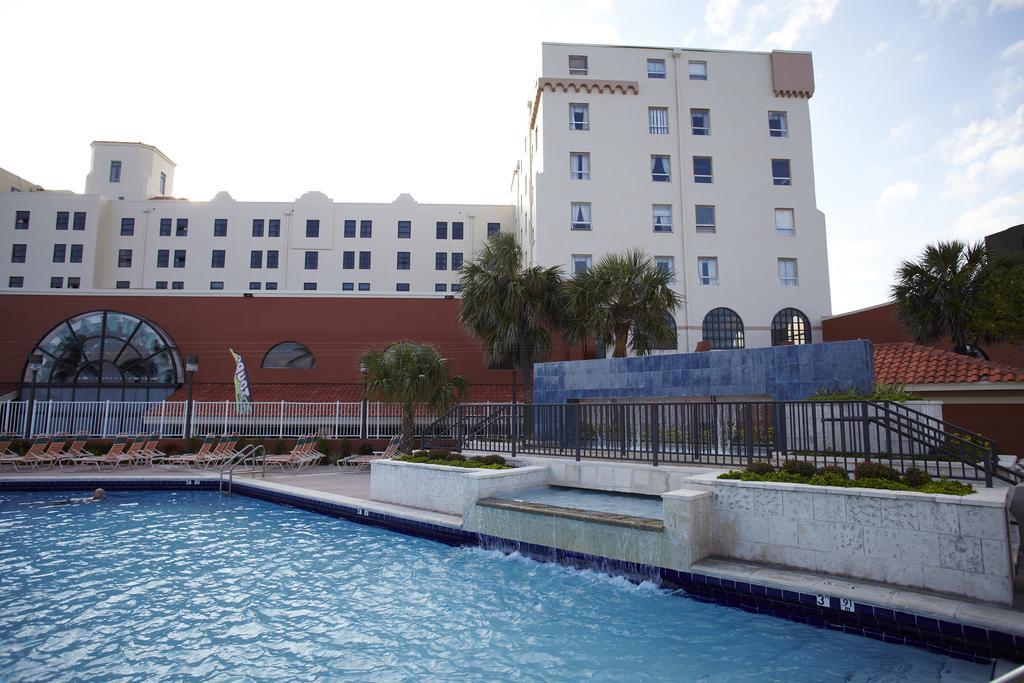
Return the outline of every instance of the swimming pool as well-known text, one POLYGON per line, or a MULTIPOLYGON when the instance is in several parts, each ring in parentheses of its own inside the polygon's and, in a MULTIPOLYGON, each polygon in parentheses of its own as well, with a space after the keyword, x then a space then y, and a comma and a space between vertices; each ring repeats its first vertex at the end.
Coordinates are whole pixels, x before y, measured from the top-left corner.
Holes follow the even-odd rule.
POLYGON ((194 678, 434 680, 781 680, 790 681, 985 680, 990 668, 899 646, 682 598, 655 587, 471 548, 457 548, 244 497, 192 491, 187 493, 114 493, 97 505, 49 507, 38 503, 66 498, 68 494, 0 493, 0 680, 115 678, 142 680, 194 678))

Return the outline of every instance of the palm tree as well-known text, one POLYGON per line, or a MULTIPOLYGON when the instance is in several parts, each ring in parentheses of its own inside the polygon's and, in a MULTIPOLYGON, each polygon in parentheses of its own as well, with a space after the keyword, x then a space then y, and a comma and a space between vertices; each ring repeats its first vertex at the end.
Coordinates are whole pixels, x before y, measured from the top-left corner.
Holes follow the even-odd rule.
POLYGON ((592 334, 605 343, 614 341, 614 357, 625 357, 629 348, 637 355, 645 355, 658 348, 662 348, 675 342, 675 333, 667 318, 683 303, 682 298, 670 287, 675 274, 661 268, 639 249, 633 249, 620 254, 608 254, 590 269, 577 274, 569 284, 567 297, 569 320, 567 330, 570 337, 576 339, 592 334))
POLYGON ((538 266, 523 268, 524 254, 516 238, 512 233, 497 233, 473 259, 463 265, 461 277, 462 295, 459 315, 461 324, 483 343, 486 364, 491 367, 517 368, 523 376, 524 401, 532 402, 534 364, 545 359, 552 349, 551 330, 557 328, 562 317, 561 297, 563 288, 562 272, 559 267, 546 268, 538 266))
POLYGON ((382 401, 401 404, 403 412, 402 427, 399 450, 407 454, 413 449, 415 434, 414 409, 417 404, 427 404, 434 413, 443 413, 459 400, 463 400, 467 394, 466 383, 461 376, 450 376, 447 363, 434 346, 406 341, 400 341, 382 349, 370 350, 364 353, 361 359, 366 368, 366 389, 368 395, 382 401))
POLYGON ((894 299, 897 318, 902 322, 917 343, 929 343, 947 337, 953 338, 953 352, 965 355, 985 355, 978 344, 994 340, 991 336, 979 331, 978 326, 972 322, 976 310, 985 298, 986 285, 1003 264, 1001 259, 990 254, 982 242, 969 245, 957 240, 927 246, 917 261, 904 261, 897 270, 897 279, 891 290, 894 299))

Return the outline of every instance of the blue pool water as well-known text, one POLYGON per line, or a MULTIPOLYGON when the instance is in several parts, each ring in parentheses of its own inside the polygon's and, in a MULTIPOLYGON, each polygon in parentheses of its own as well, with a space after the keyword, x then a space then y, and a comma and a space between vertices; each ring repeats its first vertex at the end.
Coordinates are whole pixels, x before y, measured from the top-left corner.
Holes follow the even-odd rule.
POLYGON ((67 494, 0 494, 0 681, 93 679, 148 680, 214 679, 285 680, 526 680, 881 681, 987 680, 988 668, 898 646, 686 599, 654 587, 476 549, 457 548, 242 497, 195 493, 113 493, 105 503, 52 507, 38 503, 66 498, 67 494))

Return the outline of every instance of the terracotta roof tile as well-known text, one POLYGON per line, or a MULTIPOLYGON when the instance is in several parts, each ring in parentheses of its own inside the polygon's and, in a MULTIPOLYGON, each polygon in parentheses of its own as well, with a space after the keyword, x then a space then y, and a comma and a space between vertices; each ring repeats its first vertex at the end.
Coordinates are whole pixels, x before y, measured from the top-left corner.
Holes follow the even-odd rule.
POLYGON ((1024 369, 906 342, 896 343, 883 343, 874 345, 875 382, 890 384, 934 384, 988 382, 1024 382, 1024 369))

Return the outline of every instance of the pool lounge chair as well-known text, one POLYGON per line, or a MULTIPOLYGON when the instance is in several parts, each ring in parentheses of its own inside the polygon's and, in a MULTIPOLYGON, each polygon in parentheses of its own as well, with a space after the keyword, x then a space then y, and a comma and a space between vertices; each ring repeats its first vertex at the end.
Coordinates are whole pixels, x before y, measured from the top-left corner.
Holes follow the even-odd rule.
POLYGON ((33 467, 46 466, 52 466, 57 464, 59 456, 63 449, 70 441, 68 434, 58 434, 51 436, 41 436, 34 440, 30 448, 24 457, 33 463, 33 467), (45 443, 43 447, 39 448, 39 442, 45 443))
POLYGON ((75 435, 71 441, 66 443, 65 448, 57 455, 56 462, 63 472, 65 464, 74 464, 75 460, 82 457, 86 457, 92 455, 85 450, 88 439, 88 432, 82 431, 75 435))
POLYGON ((390 459, 397 455, 400 441, 400 435, 396 435, 391 438, 386 449, 382 452, 375 452, 369 455, 359 454, 340 459, 335 463, 338 467, 343 469, 348 468, 355 472, 364 471, 370 468, 370 463, 375 460, 390 459))
MULTIPOLYGON (((307 460, 314 446, 315 440, 313 436, 300 436, 297 440, 295 445, 289 453, 269 455, 264 458, 265 465, 270 466, 278 466, 283 472, 286 466, 293 469, 300 469, 307 460)), ((322 456, 317 453, 317 459, 322 456)))
POLYGON ((138 463, 144 465, 152 465, 155 459, 164 457, 167 455, 157 448, 159 441, 159 434, 155 432, 144 437, 144 442, 140 452, 140 456, 137 460, 138 463))
POLYGON ((70 462, 75 465, 95 465, 97 469, 101 469, 103 465, 108 465, 113 469, 124 463, 124 454, 129 442, 130 437, 123 435, 119 435, 115 437, 110 448, 107 452, 98 456, 87 453, 70 459, 70 462))
MULTIPOLYGON (((14 440, 14 435, 9 433, 4 435, 0 441, 0 446, 4 447, 0 455, 0 466, 4 465, 8 465, 13 467, 15 471, 19 471, 19 466, 29 469, 33 468, 35 464, 33 460, 9 449, 14 440)), ((41 443, 38 447, 40 451, 45 449, 49 441, 44 437, 38 437, 32 442, 34 447, 37 440, 41 443)))
POLYGON ((200 469, 206 465, 208 461, 213 455, 216 441, 216 437, 212 434, 208 434, 204 439, 200 447, 195 453, 176 455, 172 456, 164 455, 160 457, 154 458, 153 462, 160 464, 173 465, 184 465, 191 470, 193 465, 200 469))

